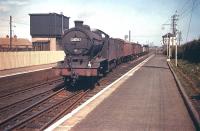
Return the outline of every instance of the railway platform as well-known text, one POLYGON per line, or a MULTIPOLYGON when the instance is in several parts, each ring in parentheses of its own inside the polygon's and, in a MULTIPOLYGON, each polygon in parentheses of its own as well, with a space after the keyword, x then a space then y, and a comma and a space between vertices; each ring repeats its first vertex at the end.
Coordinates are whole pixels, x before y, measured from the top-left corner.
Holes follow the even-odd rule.
POLYGON ((0 70, 0 78, 2 78, 12 76, 18 75, 22 74, 29 73, 33 72, 38 71, 49 69, 57 65, 55 64, 57 63, 53 63, 49 64, 39 65, 24 67, 17 68, 2 70, 0 70))
POLYGON ((195 128, 177 87, 177 86, 168 66, 165 57, 160 55, 156 55, 146 62, 125 74, 124 77, 111 86, 107 91, 103 93, 76 113, 66 116, 69 118, 63 118, 45 130, 65 131, 67 130, 78 131, 103 131, 116 131, 120 130, 125 131, 165 131, 191 131, 195 130, 195 128))
POLYGON ((0 70, 0 91, 2 91, 4 89, 9 89, 15 87, 15 88, 29 86, 33 85, 47 81, 60 77, 58 76, 60 75, 53 70, 52 71, 52 67, 56 66, 56 63, 54 63, 50 64, 39 65, 24 67, 9 69, 4 70, 0 70))

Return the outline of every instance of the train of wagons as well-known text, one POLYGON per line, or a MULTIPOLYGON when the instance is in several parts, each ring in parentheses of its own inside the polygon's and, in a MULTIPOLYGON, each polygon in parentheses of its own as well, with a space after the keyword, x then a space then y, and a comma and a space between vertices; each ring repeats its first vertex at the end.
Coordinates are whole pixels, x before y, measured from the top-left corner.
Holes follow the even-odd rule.
POLYGON ((60 66, 55 67, 62 77, 63 76, 65 80, 65 84, 75 83, 79 78, 94 78, 103 76, 109 72, 118 65, 124 62, 126 62, 134 59, 149 52, 149 46, 142 46, 138 43, 128 42, 118 38, 112 38, 107 34, 99 29, 91 30, 89 26, 83 24, 83 21, 75 21, 75 27, 69 29, 65 31, 62 40, 63 48, 66 55, 65 59, 61 62, 60 66))

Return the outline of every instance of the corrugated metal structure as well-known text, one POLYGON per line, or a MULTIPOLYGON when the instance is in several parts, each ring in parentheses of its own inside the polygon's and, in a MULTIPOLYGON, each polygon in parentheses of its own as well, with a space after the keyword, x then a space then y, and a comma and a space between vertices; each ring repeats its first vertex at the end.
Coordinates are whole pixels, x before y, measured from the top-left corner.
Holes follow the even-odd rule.
POLYGON ((69 29, 69 17, 64 16, 63 14, 52 13, 44 14, 38 13, 40 14, 30 14, 30 33, 32 37, 33 48, 36 49, 41 49, 47 51, 47 50, 51 51, 62 50, 62 46, 61 41, 60 43, 64 31, 68 29, 69 29))
POLYGON ((0 70, 16 68, 29 66, 45 64, 56 63, 56 62, 64 60, 65 55, 64 51, 28 51, 26 52, 0 52, 0 70))
POLYGON ((61 37, 64 30, 69 29, 69 17, 67 17, 61 14, 54 13, 51 13, 47 14, 30 14, 30 33, 32 37, 49 37, 47 38, 56 37, 61 37))

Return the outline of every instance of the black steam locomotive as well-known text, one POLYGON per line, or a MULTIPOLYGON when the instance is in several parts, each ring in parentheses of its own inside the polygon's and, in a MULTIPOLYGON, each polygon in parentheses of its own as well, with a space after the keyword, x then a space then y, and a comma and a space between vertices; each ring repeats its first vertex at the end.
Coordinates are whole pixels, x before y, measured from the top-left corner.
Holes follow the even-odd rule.
POLYGON ((59 66, 57 68, 59 72, 65 79, 65 83, 67 84, 71 83, 75 83, 78 78, 82 77, 93 78, 105 75, 108 72, 122 62, 130 60, 142 54, 142 46, 138 44, 134 43, 130 43, 123 40, 119 39, 110 38, 109 35, 102 31, 97 29, 92 31, 88 25, 83 25, 83 21, 75 21, 75 27, 65 31, 64 35, 62 39, 62 42, 66 56, 62 64, 59 66))

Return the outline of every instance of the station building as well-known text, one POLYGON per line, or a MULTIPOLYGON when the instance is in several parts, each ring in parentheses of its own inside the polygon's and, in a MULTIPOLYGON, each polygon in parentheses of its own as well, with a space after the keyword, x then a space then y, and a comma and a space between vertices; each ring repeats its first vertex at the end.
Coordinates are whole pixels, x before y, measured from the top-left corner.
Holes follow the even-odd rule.
POLYGON ((171 33, 168 33, 162 36, 163 40, 163 44, 165 45, 169 45, 174 46, 176 43, 176 39, 175 35, 171 33))

